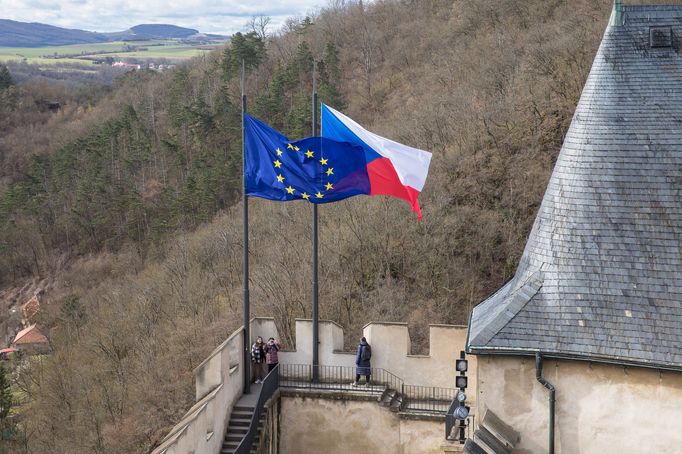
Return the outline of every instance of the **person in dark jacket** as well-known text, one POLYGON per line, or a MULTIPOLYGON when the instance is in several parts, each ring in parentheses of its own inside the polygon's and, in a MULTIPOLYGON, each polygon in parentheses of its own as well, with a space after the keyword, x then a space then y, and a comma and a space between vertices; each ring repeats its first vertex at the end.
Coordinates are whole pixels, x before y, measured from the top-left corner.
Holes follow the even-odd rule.
POLYGON ((370 362, 371 354, 371 348, 365 337, 362 337, 357 349, 356 356, 356 376, 355 381, 351 383, 354 386, 358 386, 361 374, 365 376, 367 387, 370 383, 371 373, 371 366, 370 362))
POLYGON ((268 367, 268 373, 276 367, 278 363, 278 352, 281 348, 280 343, 276 341, 273 337, 270 337, 267 343, 264 348, 266 355, 266 360, 268 367))

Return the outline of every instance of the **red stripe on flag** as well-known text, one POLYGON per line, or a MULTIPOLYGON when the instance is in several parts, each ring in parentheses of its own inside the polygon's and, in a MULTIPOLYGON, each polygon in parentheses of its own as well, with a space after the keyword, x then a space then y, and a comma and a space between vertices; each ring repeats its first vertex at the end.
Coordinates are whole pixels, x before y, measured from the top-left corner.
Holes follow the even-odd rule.
POLYGON ((405 200, 411 205, 413 210, 421 221, 422 216, 419 204, 417 200, 420 192, 413 188, 402 184, 394 167, 390 160, 382 157, 372 160, 367 166, 367 172, 369 177, 371 188, 370 196, 381 195, 386 195, 391 196, 405 200))

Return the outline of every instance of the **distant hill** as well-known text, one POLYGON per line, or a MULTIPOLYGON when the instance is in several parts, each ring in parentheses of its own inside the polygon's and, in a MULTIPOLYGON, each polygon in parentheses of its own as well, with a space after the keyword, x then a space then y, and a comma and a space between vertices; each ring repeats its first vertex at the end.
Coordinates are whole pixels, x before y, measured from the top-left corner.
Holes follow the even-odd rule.
POLYGON ((162 39, 185 38, 199 34, 198 30, 180 27, 178 26, 166 24, 142 24, 130 28, 131 30, 136 36, 145 36, 154 39, 162 39))
POLYGON ((100 33, 74 29, 67 29, 39 23, 29 23, 0 19, 0 47, 38 47, 96 43, 102 42, 124 40, 171 39, 184 39, 200 34, 198 30, 167 24, 141 24, 124 31, 109 33, 100 33))
POLYGON ((0 46, 5 47, 36 47, 105 42, 110 39, 103 34, 75 29, 67 29, 39 23, 27 23, 9 20, 0 19, 0 46))

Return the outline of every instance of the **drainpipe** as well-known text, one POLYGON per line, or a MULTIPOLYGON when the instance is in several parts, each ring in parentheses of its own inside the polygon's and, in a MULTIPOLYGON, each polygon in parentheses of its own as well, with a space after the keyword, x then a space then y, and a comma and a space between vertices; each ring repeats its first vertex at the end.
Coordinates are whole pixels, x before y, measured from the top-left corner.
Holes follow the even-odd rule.
POLYGON ((549 441, 548 454, 554 454, 554 428, 555 406, 555 387, 542 376, 542 370, 543 362, 541 352, 536 352, 536 380, 549 390, 549 441))

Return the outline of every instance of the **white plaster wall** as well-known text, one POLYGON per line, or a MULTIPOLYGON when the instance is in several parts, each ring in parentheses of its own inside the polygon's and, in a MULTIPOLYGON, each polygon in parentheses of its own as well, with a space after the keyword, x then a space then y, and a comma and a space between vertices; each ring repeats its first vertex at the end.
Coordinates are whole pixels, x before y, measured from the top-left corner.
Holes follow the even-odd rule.
MULTIPOLYGON (((467 328, 463 326, 441 325, 430 325, 429 342, 429 355, 409 355, 409 349, 411 344, 407 324, 403 323, 375 323, 365 325, 363 332, 368 341, 372 346, 372 366, 385 369, 402 378, 406 384, 451 388, 455 388, 455 362, 466 345, 467 328)), ((476 368, 476 358, 468 355, 469 365, 469 395, 473 398, 476 394, 475 372, 476 368)))
POLYGON ((257 337, 261 336, 266 343, 269 337, 273 337, 278 340, 280 339, 279 336, 278 331, 273 318, 258 317, 251 319, 250 330, 251 345, 255 342, 257 337))
MULTIPOLYGON (((556 386, 555 453, 607 454, 640 453, 675 454, 682 452, 682 373, 608 365, 577 361, 556 361, 544 360, 543 376, 556 386)), ((548 444, 548 391, 536 381, 534 357, 480 356, 478 363, 478 403, 480 416, 488 407, 522 435, 514 454, 546 453, 548 444)))
MULTIPOLYGON (((325 366, 354 366, 355 359, 353 355, 343 352, 344 338, 344 333, 342 327, 334 322, 328 321, 319 321, 319 357, 320 365, 325 366)), ((281 351, 279 355, 280 364, 312 364, 312 320, 297 319, 295 323, 296 337, 296 349, 292 351, 281 351)))
POLYGON ((440 421, 430 421, 403 419, 396 414, 372 401, 337 400, 307 397, 291 397, 283 396, 281 401, 279 446, 281 454, 299 454, 314 453, 337 454, 362 453, 383 454, 443 454, 442 446, 446 443, 444 439, 444 423, 440 421))

